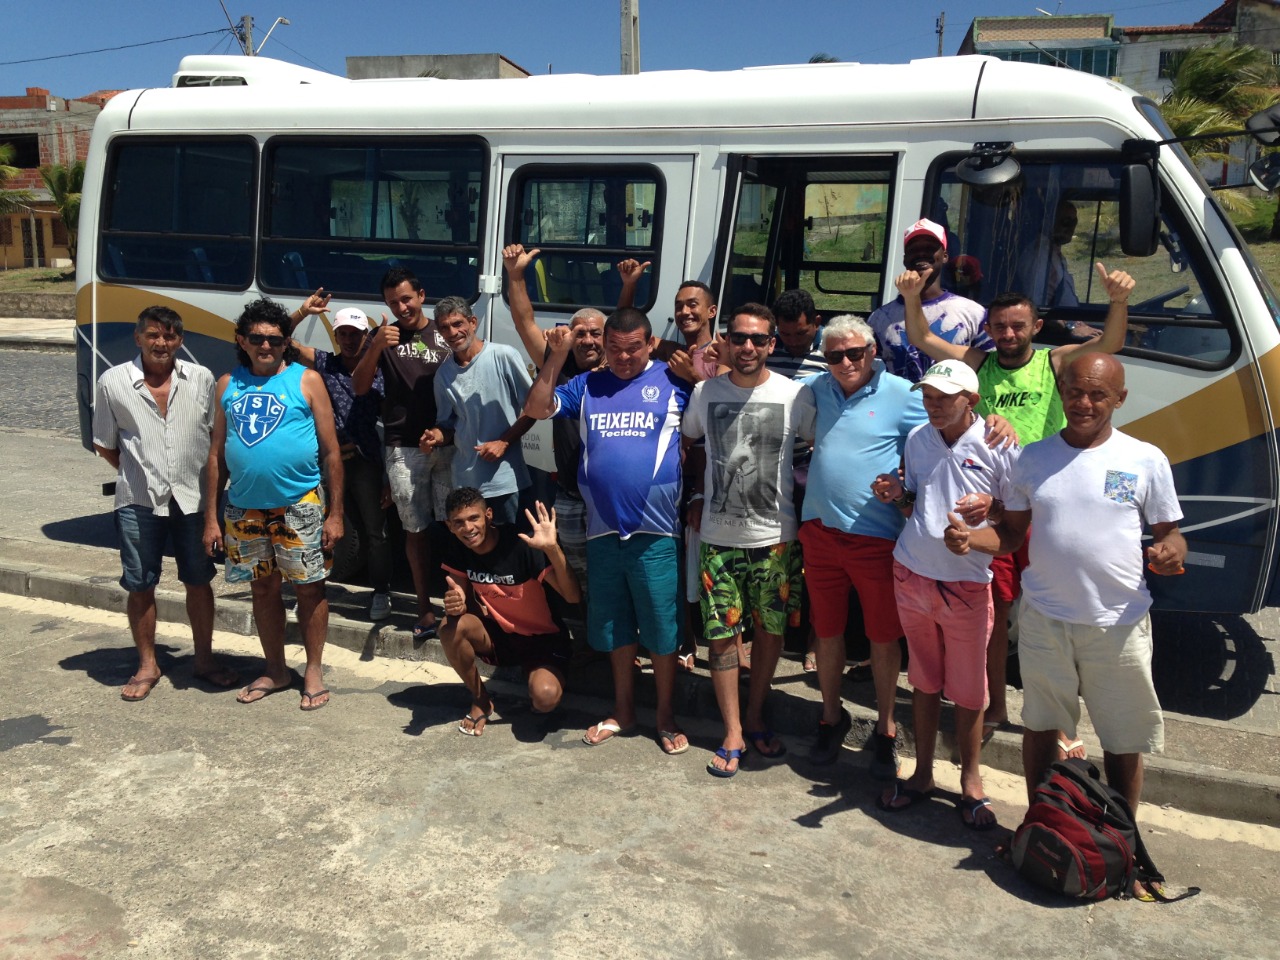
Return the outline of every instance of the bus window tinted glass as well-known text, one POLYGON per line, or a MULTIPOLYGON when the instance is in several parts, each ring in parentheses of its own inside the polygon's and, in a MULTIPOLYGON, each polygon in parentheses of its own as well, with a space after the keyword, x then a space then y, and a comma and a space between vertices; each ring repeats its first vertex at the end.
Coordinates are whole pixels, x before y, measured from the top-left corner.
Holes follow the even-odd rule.
POLYGON ((121 138, 111 148, 99 250, 98 271, 104 279, 152 283, 247 288, 251 280, 255 145, 246 140, 167 140, 121 138))
POLYGON ((845 312, 866 315, 879 306, 894 160, 885 156, 860 158, 751 158, 739 190, 725 296, 730 306, 752 301, 770 304, 784 290, 799 288, 811 292, 816 306, 826 317, 845 312))
POLYGON ((1085 339, 1100 331, 1108 305, 1107 293, 1094 268, 1096 262, 1131 273, 1138 285, 1131 301, 1126 352, 1159 354, 1207 365, 1224 364, 1232 353, 1231 338, 1213 305, 1217 294, 1208 266, 1191 257, 1181 240, 1182 223, 1166 196, 1160 231, 1162 249, 1156 256, 1141 258, 1124 256, 1119 243, 1119 165, 1093 161, 1022 159, 1022 176, 1007 188, 975 188, 959 182, 950 167, 939 177, 929 216, 946 227, 949 236, 950 258, 944 286, 985 304, 1002 292, 1017 291, 1036 301, 1046 321, 1038 339, 1051 344, 1085 339))
POLYGON ((403 266, 416 273, 430 300, 456 294, 473 300, 477 295, 484 150, 480 143, 406 143, 402 140, 371 141, 367 138, 318 141, 279 137, 268 144, 265 167, 267 179, 259 270, 264 289, 287 292, 309 292, 320 286, 337 295, 375 297, 382 274, 392 266, 403 266))
MULTIPOLYGON (((621 285, 615 264, 628 257, 658 264, 661 234, 662 181, 657 171, 649 167, 547 167, 533 165, 520 171, 513 189, 518 201, 514 234, 517 242, 542 250, 538 259, 530 266, 526 280, 533 302, 575 309, 587 305, 609 310, 616 306, 621 285)), ((652 268, 641 278, 635 293, 635 306, 650 309, 656 283, 652 268)))

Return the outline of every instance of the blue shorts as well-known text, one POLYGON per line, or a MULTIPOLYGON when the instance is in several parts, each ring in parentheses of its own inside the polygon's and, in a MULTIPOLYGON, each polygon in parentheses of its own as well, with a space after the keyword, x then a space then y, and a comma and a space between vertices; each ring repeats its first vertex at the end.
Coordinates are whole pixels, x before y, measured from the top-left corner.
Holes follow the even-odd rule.
POLYGON ((624 541, 614 533, 587 540, 586 552, 592 587, 588 597, 588 643, 594 649, 604 653, 639 642, 654 656, 674 654, 679 646, 680 615, 679 541, 675 538, 648 534, 634 534, 624 541))
POLYGON ((119 540, 123 572, 119 584, 128 592, 143 592, 153 589, 159 582, 166 539, 171 538, 180 582, 189 585, 204 585, 211 581, 216 570, 213 561, 206 553, 203 542, 204 520, 202 513, 184 515, 177 505, 171 501, 168 516, 156 516, 152 508, 139 505, 129 505, 115 510, 114 517, 119 540))

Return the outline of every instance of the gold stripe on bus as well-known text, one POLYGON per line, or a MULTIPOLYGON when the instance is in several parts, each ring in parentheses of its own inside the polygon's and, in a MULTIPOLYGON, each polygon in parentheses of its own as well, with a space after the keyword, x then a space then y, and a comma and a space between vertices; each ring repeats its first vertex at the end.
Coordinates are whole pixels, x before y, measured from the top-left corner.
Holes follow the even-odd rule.
POLYGON ((1217 452, 1268 433, 1280 410, 1280 348, 1275 348, 1259 358, 1257 365, 1265 381, 1278 387, 1271 391, 1271 424, 1267 419, 1257 387, 1257 375, 1251 365, 1236 370, 1193 393, 1123 426, 1124 432, 1158 446, 1175 465, 1217 452))
MULTIPOLYGON (((109 284, 90 284, 81 288, 77 293, 76 315, 81 326, 89 326, 92 306, 92 299, 95 287, 97 292, 97 320, 101 323, 126 323, 132 325, 144 308, 157 305, 171 308, 182 317, 185 332, 203 335, 228 342, 232 341, 234 328, 231 318, 223 317, 198 308, 188 302, 160 293, 132 287, 109 284)), ((247 291, 244 295, 247 301, 253 295, 247 291)))

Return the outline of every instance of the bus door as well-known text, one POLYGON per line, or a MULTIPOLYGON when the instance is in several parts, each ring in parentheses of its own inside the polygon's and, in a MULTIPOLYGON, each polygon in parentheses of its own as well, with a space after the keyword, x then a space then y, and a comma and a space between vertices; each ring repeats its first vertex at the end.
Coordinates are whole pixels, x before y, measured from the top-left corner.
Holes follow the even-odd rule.
POLYGON ((881 304, 889 224, 893 224, 892 205, 897 158, 889 153, 861 156, 732 157, 718 238, 714 289, 718 289, 722 306, 729 308, 748 302, 771 304, 784 290, 800 288, 809 291, 822 317, 851 312, 865 317, 881 304))
MULTIPOLYGON (((493 259, 495 274, 502 275, 501 248, 515 242, 541 251, 524 278, 539 321, 544 327, 567 322, 579 308, 594 307, 609 315, 617 306, 622 283, 616 265, 625 258, 651 264, 635 290, 634 306, 650 314, 656 336, 669 336, 671 306, 689 260, 688 238, 691 221, 691 191, 695 159, 693 155, 605 156, 601 155, 507 155, 502 158, 501 195, 504 199, 493 259)), ((495 283, 488 311, 491 338, 525 351, 510 322, 510 307, 495 283)), ((548 433, 535 429, 525 436, 526 461, 542 469, 553 470, 548 433)))
POLYGON ((1097 262, 1130 273, 1138 283, 1130 305, 1124 361, 1128 397, 1114 417, 1117 427, 1162 449, 1171 462, 1184 518, 1181 525, 1190 547, 1185 577, 1148 577, 1157 604, 1162 609, 1233 612, 1254 611, 1262 605, 1273 552, 1276 518, 1275 432, 1252 344, 1202 226, 1183 213, 1174 190, 1162 190, 1159 231, 1161 249, 1151 257, 1124 256, 1119 244, 1120 161, 1112 156, 1020 152, 1022 174, 1004 189, 964 185, 954 176, 955 157, 938 162, 923 214, 945 226, 953 240, 944 286, 985 304, 1001 292, 1022 292, 1037 304, 1044 323, 1036 342, 1045 347, 1088 339, 1101 330, 1109 299, 1092 266, 1097 262))

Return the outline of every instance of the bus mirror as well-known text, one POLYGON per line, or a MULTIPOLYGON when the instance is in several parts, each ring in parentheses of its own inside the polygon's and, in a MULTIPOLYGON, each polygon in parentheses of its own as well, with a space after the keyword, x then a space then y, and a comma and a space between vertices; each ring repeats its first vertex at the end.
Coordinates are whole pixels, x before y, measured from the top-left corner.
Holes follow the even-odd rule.
POLYGON ((1280 104, 1276 104, 1251 116, 1246 122, 1245 129, 1260 143, 1267 146, 1280 145, 1280 104))
POLYGON ((1021 170, 1019 162, 1012 157, 1013 146, 1012 142, 979 142, 974 144, 971 153, 957 164, 956 175, 962 182, 977 187, 1001 186, 1012 182, 1019 177, 1021 170))
POLYGON ((1251 181, 1260 189, 1267 193, 1274 192, 1280 182, 1280 153, 1273 152, 1264 155, 1249 166, 1249 174, 1251 181))
POLYGON ((1127 255, 1147 257, 1157 252, 1159 240, 1159 190, 1154 166, 1142 163, 1130 163, 1122 166, 1120 178, 1120 238, 1122 251, 1127 255))

